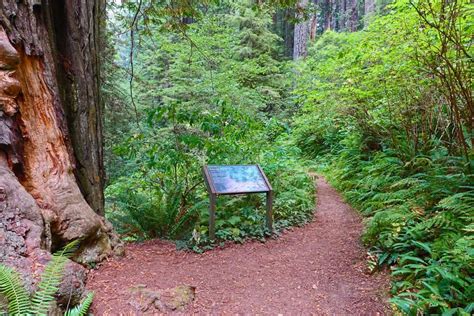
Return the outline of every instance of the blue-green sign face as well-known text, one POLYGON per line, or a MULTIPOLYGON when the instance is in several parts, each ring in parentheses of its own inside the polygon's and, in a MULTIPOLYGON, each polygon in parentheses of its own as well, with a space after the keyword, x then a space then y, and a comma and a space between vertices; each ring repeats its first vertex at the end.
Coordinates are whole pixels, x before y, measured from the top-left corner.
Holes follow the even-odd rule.
POLYGON ((257 165, 237 165, 227 166, 209 165, 207 168, 211 184, 218 195, 219 194, 231 194, 246 193, 267 192, 270 190, 260 169, 257 165))

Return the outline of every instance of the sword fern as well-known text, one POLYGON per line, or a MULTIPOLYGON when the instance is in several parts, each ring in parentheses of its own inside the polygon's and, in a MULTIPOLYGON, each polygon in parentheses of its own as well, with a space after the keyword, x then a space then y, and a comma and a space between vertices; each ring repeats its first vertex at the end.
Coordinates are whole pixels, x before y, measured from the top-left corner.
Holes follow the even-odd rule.
MULTIPOLYGON (((77 249, 80 241, 76 240, 68 244, 61 250, 53 255, 51 260, 47 265, 43 273, 37 290, 31 299, 24 285, 18 272, 11 268, 0 264, 0 294, 4 295, 8 301, 8 312, 12 315, 47 315, 52 303, 54 300, 63 276, 63 272, 67 261, 77 249)), ((93 293, 89 293, 80 305, 72 309, 67 311, 65 315, 73 316, 80 315, 86 315, 87 311, 92 303, 93 297, 93 293)))
POLYGON ((29 294, 25 289, 19 273, 9 267, 0 264, 0 294, 4 295, 8 301, 8 309, 11 315, 24 315, 28 313, 30 307, 29 294))

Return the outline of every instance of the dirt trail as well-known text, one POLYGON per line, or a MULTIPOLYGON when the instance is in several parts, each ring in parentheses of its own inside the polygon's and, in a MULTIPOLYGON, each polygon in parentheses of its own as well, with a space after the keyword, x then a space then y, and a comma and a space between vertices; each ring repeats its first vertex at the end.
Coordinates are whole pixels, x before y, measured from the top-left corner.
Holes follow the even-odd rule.
POLYGON ((359 242, 362 226, 360 217, 343 201, 338 193, 320 177, 317 181, 318 193, 317 211, 313 221, 305 226, 285 232, 280 238, 263 243, 249 242, 242 245, 233 244, 201 255, 176 251, 173 244, 162 241, 152 241, 141 244, 134 244, 127 247, 127 257, 109 261, 89 274, 88 288, 96 292, 93 308, 94 315, 134 314, 138 312, 128 303, 131 286, 139 284, 151 289, 163 289, 185 284, 196 287, 194 302, 185 310, 184 314, 194 313, 219 315, 223 314, 308 315, 374 315, 387 313, 386 297, 388 289, 388 276, 383 273, 372 275, 366 274, 365 251, 359 242))

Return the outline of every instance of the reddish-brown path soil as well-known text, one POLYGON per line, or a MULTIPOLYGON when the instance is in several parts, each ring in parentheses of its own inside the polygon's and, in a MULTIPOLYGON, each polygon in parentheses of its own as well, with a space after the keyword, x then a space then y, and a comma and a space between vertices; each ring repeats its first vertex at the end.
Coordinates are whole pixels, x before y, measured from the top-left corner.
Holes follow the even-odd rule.
POLYGON ((94 315, 139 314, 128 302, 131 287, 140 284, 152 289, 163 289, 185 284, 196 287, 195 300, 183 314, 196 314, 295 315, 373 315, 390 313, 387 307, 388 276, 384 273, 370 275, 366 273, 365 251, 360 242, 362 226, 360 217, 343 201, 338 193, 320 177, 317 181, 318 193, 317 211, 313 222, 286 232, 279 238, 265 243, 249 242, 241 245, 235 244, 201 254, 177 251, 172 243, 157 240, 127 246, 127 257, 109 261, 89 274, 88 288, 96 292, 93 308, 94 315))

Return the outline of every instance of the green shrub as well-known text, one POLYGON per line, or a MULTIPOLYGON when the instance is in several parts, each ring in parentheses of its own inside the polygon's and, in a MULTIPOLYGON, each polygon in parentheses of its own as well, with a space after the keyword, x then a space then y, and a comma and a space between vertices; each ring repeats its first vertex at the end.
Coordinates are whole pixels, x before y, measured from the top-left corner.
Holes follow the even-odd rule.
POLYGON ((107 216, 119 233, 124 237, 138 238, 140 240, 159 237, 170 238, 178 238, 191 231, 196 215, 196 207, 189 207, 183 204, 182 192, 178 191, 165 192, 156 187, 145 182, 137 176, 133 176, 127 179, 119 180, 115 183, 107 188, 106 192, 108 199, 108 209, 107 216))
MULTIPOLYGON (((311 218, 314 206, 313 185, 299 160, 299 150, 287 140, 290 129, 288 125, 288 114, 293 111, 288 100, 290 81, 286 74, 288 63, 279 59, 277 46, 280 40, 272 31, 272 13, 265 10, 253 10, 246 2, 236 2, 222 8, 210 8, 210 12, 194 23, 188 25, 184 36, 150 27, 149 34, 141 34, 144 40, 137 44, 134 91, 139 121, 119 126, 112 123, 124 118, 114 112, 107 113, 111 129, 117 133, 108 137, 107 150, 110 177, 105 194, 107 216, 126 239, 164 238, 188 241, 192 244, 207 243, 208 199, 201 170, 204 164, 261 164, 275 190, 274 209, 276 228, 302 224, 311 218)), ((219 240, 241 241, 247 238, 262 238, 267 235, 264 224, 265 204, 262 196, 219 198, 215 233, 219 240)), ((122 85, 129 89, 129 81, 111 84, 120 90, 122 85)), ((125 45, 119 43, 117 50, 125 49, 125 45)))
MULTIPOLYGON (((190 245, 207 244, 209 201, 198 162, 194 160, 186 172, 189 178, 197 179, 192 191, 183 187, 169 188, 164 182, 152 183, 154 169, 148 169, 145 174, 138 174, 116 180, 114 184, 108 186, 106 191, 107 201, 107 216, 124 238, 132 240, 154 238, 158 237, 180 240, 191 240, 190 245), (182 198, 185 191, 188 195, 182 198)), ((290 226, 304 224, 312 218, 314 207, 314 185, 306 170, 298 161, 298 150, 281 141, 279 145, 262 147, 255 155, 261 155, 262 166, 273 187, 274 193, 274 218, 277 231, 290 226)), ((230 197, 219 197, 217 206, 216 235, 219 240, 232 240, 241 242, 247 238, 263 238, 269 234, 265 229, 265 198, 264 194, 246 196, 230 197)), ((232 163, 242 163, 240 160, 232 163)))
POLYGON ((375 260, 372 266, 393 265, 392 272, 394 279, 392 290, 394 296, 391 301, 405 313, 414 314, 421 310, 431 313, 443 312, 464 315, 472 312, 471 300, 474 292, 473 278, 474 246, 472 232, 474 213, 474 189, 469 185, 474 178, 473 174, 443 174, 443 165, 429 164, 423 172, 411 174, 406 163, 404 168, 398 167, 398 175, 385 166, 387 159, 372 159, 368 168, 368 161, 361 160, 356 164, 349 160, 346 165, 356 171, 350 176, 341 176, 341 172, 336 166, 344 165, 344 158, 334 157, 334 163, 327 168, 327 173, 338 189, 350 188, 345 197, 369 217, 363 239, 375 260))
POLYGON ((362 241, 369 247, 371 268, 376 269, 388 265, 392 272, 392 302, 399 311, 412 315, 428 314, 463 315, 471 314, 474 309, 473 261, 474 179, 474 161, 470 120, 463 118, 472 102, 472 95, 462 92, 463 86, 472 84, 472 76, 465 76, 473 63, 463 56, 471 47, 469 40, 472 29, 472 4, 465 2, 421 1, 395 1, 384 16, 377 16, 363 31, 352 33, 327 32, 311 47, 307 58, 298 64, 299 76, 294 93, 301 109, 294 121, 293 140, 307 157, 315 158, 330 180, 367 219, 362 241), (452 35, 460 41, 455 45, 452 35), (455 118, 456 108, 462 109, 455 118), (457 65, 454 71, 449 65, 457 65), (459 89, 448 89, 460 85, 459 89), (451 77, 442 76, 449 72, 451 77))

